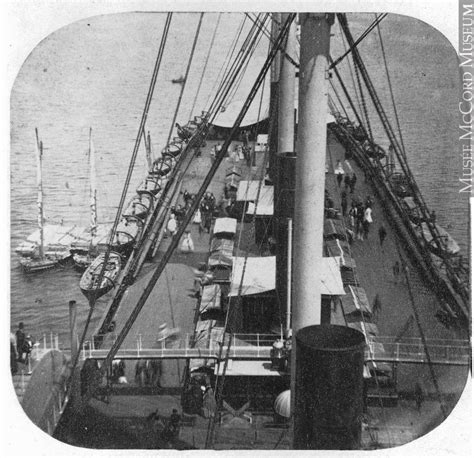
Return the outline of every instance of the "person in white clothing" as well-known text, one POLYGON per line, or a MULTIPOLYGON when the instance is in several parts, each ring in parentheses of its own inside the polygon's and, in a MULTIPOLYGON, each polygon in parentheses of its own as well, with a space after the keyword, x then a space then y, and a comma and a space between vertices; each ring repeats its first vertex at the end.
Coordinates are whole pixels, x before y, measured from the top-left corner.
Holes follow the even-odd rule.
POLYGON ((194 244, 189 231, 186 231, 186 232, 181 245, 181 252, 186 253, 190 253, 194 252, 194 244))
POLYGON ((367 207, 364 212, 363 225, 364 239, 367 239, 369 234, 370 226, 371 225, 373 221, 372 216, 372 210, 370 206, 367 206, 367 207))
POLYGON ((174 214, 172 213, 167 225, 167 229, 170 235, 173 236, 176 234, 177 230, 177 222, 174 214))

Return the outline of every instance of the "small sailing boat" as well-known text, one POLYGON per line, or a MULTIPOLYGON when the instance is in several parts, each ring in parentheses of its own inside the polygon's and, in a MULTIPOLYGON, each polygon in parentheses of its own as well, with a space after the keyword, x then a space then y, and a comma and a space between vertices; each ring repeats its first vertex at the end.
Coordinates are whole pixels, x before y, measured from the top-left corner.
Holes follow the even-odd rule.
POLYGON ((101 297, 114 287, 116 279, 120 273, 122 265, 122 260, 120 254, 115 252, 111 251, 108 258, 107 263, 104 270, 105 253, 99 255, 86 270, 80 280, 80 288, 82 292, 89 300, 101 297), (101 280, 100 278, 102 270, 104 272, 101 280))
POLYGON ((38 215, 39 241, 37 246, 38 250, 38 254, 36 257, 36 247, 33 247, 28 256, 21 259, 20 264, 24 272, 31 273, 50 269, 56 267, 59 263, 67 260, 70 256, 70 251, 63 246, 51 247, 46 251, 44 247, 44 221, 43 200, 42 167, 43 143, 39 140, 38 129, 35 127, 36 139, 35 145, 37 162, 37 187, 38 193, 37 197, 38 215))

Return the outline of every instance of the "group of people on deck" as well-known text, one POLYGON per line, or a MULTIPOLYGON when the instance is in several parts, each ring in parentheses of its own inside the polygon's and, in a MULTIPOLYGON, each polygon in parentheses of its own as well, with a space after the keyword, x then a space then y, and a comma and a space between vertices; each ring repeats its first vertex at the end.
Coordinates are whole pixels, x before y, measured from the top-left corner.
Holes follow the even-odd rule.
POLYGON ((361 201, 352 200, 351 207, 348 213, 350 226, 355 233, 356 240, 367 240, 371 225, 373 224, 372 211, 372 200, 369 195, 366 200, 364 205, 361 201))

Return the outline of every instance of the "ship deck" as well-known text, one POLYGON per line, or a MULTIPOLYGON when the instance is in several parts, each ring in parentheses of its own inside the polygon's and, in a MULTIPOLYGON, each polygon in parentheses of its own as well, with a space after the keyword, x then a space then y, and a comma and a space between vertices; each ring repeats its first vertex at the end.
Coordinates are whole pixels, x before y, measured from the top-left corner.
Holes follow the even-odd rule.
MULTIPOLYGON (((154 426, 147 420, 147 416, 157 409, 163 417, 169 417, 173 408, 180 410, 180 389, 184 370, 184 361, 168 360, 162 362, 161 388, 141 388, 134 383, 135 368, 131 364, 125 369, 129 385, 114 386, 107 403, 93 398, 82 415, 76 415, 74 419, 66 418, 56 432, 56 437, 71 444, 96 448, 203 448, 209 421, 199 416, 186 417, 178 439, 168 444, 162 442, 154 426)), ((382 203, 373 196, 373 224, 366 241, 355 240, 351 248, 356 263, 359 282, 365 289, 371 304, 378 293, 382 305, 376 323, 382 336, 420 337, 419 329, 412 317, 413 311, 407 284, 402 280, 395 282, 392 268, 398 256, 395 240, 396 234, 384 214, 382 203), (377 230, 380 224, 384 225, 388 233, 384 245, 380 247, 377 230)), ((182 333, 189 333, 193 331, 196 302, 193 283, 194 279, 193 269, 206 260, 209 249, 209 234, 199 232, 197 225, 191 223, 190 228, 196 251, 190 255, 176 251, 123 344, 128 349, 138 344, 140 337, 157 335, 160 324, 166 323, 171 327, 179 327, 182 333)), ((441 422, 439 400, 434 396, 429 369, 425 366, 404 365, 397 368, 400 399, 396 407, 369 406, 370 428, 365 428, 363 434, 364 448, 370 448, 377 442, 379 447, 399 445, 419 436, 426 430, 441 422), (427 394, 421 411, 417 411, 412 395, 414 384, 419 382, 427 394)), ((267 427, 273 420, 270 416, 253 414, 253 423, 239 418, 232 418, 216 428, 215 449, 257 449, 290 448, 287 428, 267 427)), ((439 307, 437 297, 427 286, 405 253, 410 283, 423 331, 427 338, 446 339, 466 339, 466 334, 462 330, 444 327, 434 316, 439 307)), ((467 367, 439 367, 434 368, 444 401, 452 408, 462 392, 468 373, 467 367)), ((142 277, 130 288, 115 316, 116 329, 120 330, 150 277, 152 265, 146 265, 142 277)), ((195 193, 210 164, 210 149, 216 142, 208 142, 200 157, 195 160, 186 175, 181 189, 195 193)), ((214 193, 218 202, 222 199, 226 168, 232 164, 225 160, 208 190, 214 193)), ((354 194, 364 200, 368 195, 375 196, 369 183, 364 183, 364 173, 351 161, 352 166, 358 178, 354 194)), ((330 136, 328 146, 329 164, 335 164, 338 158, 344 160, 344 150, 336 140, 330 136)), ((326 187, 336 202, 340 197, 334 173, 326 173, 326 187)), ((255 178, 259 167, 249 168, 241 162, 242 171, 255 178)), ((164 238, 158 257, 167 248, 169 241, 164 238)), ((102 348, 110 346, 110 341, 106 340, 102 348)))

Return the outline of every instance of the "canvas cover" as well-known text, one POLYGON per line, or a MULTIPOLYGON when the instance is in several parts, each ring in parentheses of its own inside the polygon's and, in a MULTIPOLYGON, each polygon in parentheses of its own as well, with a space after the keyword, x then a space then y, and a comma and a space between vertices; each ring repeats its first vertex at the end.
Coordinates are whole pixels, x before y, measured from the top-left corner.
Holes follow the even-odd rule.
MULTIPOLYGON (((240 284, 242 280, 242 295, 258 294, 275 289, 275 278, 276 260, 275 256, 270 256, 266 257, 248 257, 246 263, 244 257, 233 257, 233 270, 230 289, 229 296, 238 296, 240 284), (242 279, 242 274, 244 270, 245 265, 245 272, 242 279)), ((321 282, 321 295, 344 295, 345 293, 341 277, 338 260, 334 258, 322 258, 323 266, 321 270, 322 275, 321 282)))
POLYGON ((216 235, 223 233, 235 234, 236 232, 237 224, 237 220, 233 218, 218 218, 215 220, 215 224, 213 230, 213 234, 216 235))
POLYGON ((345 315, 356 313, 364 313, 368 315, 372 315, 372 308, 369 302, 364 288, 355 286, 348 285, 345 288, 346 295, 341 298, 343 308, 345 315))
POLYGON ((258 197, 258 201, 256 204, 253 202, 249 202, 247 210, 247 214, 261 216, 266 216, 273 215, 274 211, 274 186, 262 186, 258 197))
POLYGON ((220 286, 216 284, 208 285, 202 287, 201 294, 200 309, 200 313, 205 311, 216 310, 220 310, 221 304, 221 290, 220 286))

